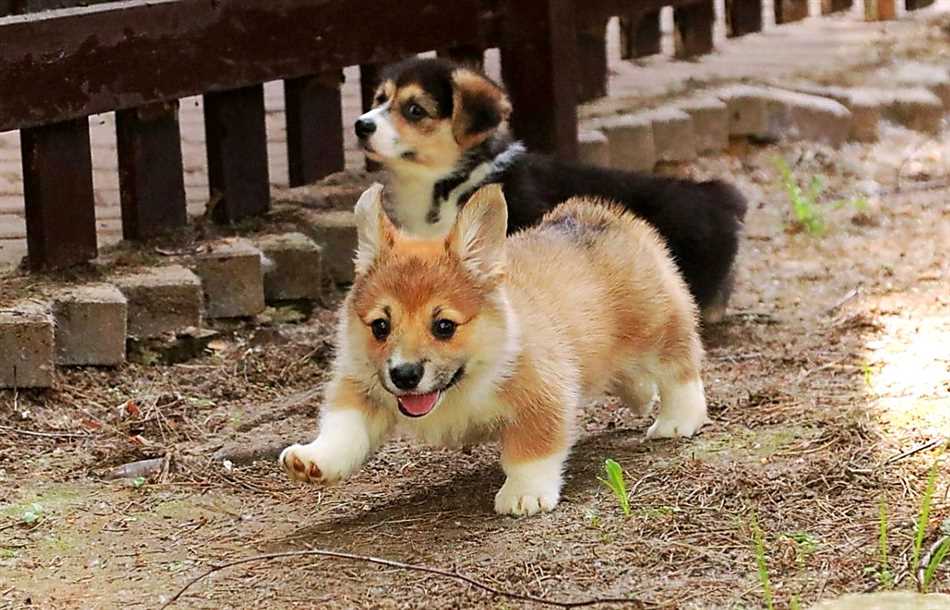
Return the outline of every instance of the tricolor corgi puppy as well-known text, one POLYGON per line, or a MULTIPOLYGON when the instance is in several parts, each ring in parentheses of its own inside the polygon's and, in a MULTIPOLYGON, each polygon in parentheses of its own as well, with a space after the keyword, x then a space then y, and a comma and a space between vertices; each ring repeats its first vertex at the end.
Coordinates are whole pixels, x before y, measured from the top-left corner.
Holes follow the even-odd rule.
POLYGON ((501 184, 509 206, 508 228, 510 232, 536 224, 544 214, 571 197, 582 196, 615 202, 651 224, 665 241, 706 321, 720 320, 733 287, 733 266, 747 202, 733 186, 717 180, 700 182, 570 163, 527 151, 504 134, 503 126, 513 110, 503 89, 481 73, 440 59, 413 59, 389 66, 376 93, 374 108, 360 117, 354 127, 365 155, 384 164, 391 176, 391 216, 402 229, 417 236, 445 236, 453 226, 457 212, 479 186, 492 183, 501 184))
POLYGON ((447 236, 425 240, 398 231, 382 209, 380 185, 373 185, 357 203, 358 247, 355 282, 341 309, 337 340, 338 352, 326 391, 317 440, 284 449, 279 461, 292 479, 325 484, 350 475, 396 430, 433 444, 456 445, 491 439, 499 441, 506 481, 495 497, 495 510, 500 514, 528 515, 553 509, 559 501, 564 465, 576 437, 580 409, 612 390, 635 409, 648 409, 658 388, 660 406, 648 438, 693 436, 708 419, 700 372, 702 353, 695 306, 663 243, 650 226, 614 205, 582 199, 571 200, 548 213, 537 227, 506 238, 507 208, 500 186, 482 187, 462 210, 447 236))

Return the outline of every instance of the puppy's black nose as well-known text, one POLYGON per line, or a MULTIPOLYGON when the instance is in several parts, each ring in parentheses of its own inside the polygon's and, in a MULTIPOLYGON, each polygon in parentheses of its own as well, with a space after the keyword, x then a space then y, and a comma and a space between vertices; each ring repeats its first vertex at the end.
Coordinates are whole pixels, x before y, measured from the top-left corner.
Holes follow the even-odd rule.
POLYGON ((397 388, 407 391, 415 389, 418 385, 422 378, 424 373, 424 366, 420 363, 411 363, 409 364, 403 364, 390 368, 390 377, 393 383, 397 388))
POLYGON ((370 119, 360 118, 355 122, 355 132, 358 138, 365 139, 374 133, 376 129, 376 125, 374 121, 370 119))

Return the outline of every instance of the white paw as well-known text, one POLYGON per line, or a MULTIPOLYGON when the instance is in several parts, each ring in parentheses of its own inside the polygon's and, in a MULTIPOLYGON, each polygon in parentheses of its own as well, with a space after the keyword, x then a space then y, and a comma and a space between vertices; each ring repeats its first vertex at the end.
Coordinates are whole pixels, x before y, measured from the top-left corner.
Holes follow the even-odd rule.
POLYGON ((279 462, 290 478, 297 481, 313 483, 330 483, 346 476, 346 468, 331 456, 319 445, 314 442, 307 445, 294 444, 284 449, 279 458, 279 462))
POLYGON ((702 384, 699 380, 676 386, 661 397, 661 406, 656 420, 648 430, 647 439, 689 437, 697 433, 702 426, 709 422, 705 398, 702 384))
POLYGON ((559 502, 559 495, 560 481, 552 482, 536 481, 529 484, 522 482, 514 482, 509 477, 495 496, 495 510, 497 514, 519 516, 528 516, 553 510, 559 502))
POLYGON ((683 419, 665 418, 658 418, 650 427, 647 432, 647 438, 652 439, 686 437, 691 437, 699 431, 702 426, 709 422, 704 413, 702 418, 683 419))

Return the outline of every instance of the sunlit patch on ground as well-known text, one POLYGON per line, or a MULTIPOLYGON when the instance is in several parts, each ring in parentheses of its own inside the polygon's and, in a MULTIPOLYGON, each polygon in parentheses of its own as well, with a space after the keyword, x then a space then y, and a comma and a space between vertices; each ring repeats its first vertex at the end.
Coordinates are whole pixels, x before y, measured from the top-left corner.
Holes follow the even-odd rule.
POLYGON ((880 408, 885 426, 916 432, 922 435, 950 437, 950 317, 945 314, 921 315, 898 314, 883 316, 878 320, 882 328, 881 333, 867 342, 867 353, 863 373, 869 393, 880 408))

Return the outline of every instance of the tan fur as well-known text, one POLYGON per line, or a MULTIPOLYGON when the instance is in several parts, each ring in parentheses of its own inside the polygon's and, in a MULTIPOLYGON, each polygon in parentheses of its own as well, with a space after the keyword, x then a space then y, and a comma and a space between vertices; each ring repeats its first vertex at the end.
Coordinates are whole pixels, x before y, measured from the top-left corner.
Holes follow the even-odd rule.
MULTIPOLYGON (((650 226, 612 205, 575 198, 549 213, 538 227, 505 239, 506 210, 501 188, 494 184, 477 192, 462 212, 452 233, 444 239, 425 241, 402 235, 388 221, 373 220, 382 204, 362 200, 357 207, 358 223, 380 233, 378 239, 361 239, 361 259, 374 257, 372 265, 359 274, 343 309, 336 375, 359 380, 353 387, 364 388, 371 426, 396 421, 408 432, 431 442, 455 443, 487 434, 501 441, 502 464, 509 479, 496 498, 496 511, 524 515, 552 508, 559 496, 561 467, 576 436, 577 410, 611 390, 630 400, 643 400, 643 384, 657 383, 662 405, 650 436, 691 436, 707 419, 699 374, 702 355, 695 307, 661 240, 650 226), (385 380, 387 363, 394 353, 427 363, 436 379, 447 379, 464 364, 465 375, 456 385, 444 391, 436 409, 417 420, 399 416, 385 380), (432 321, 445 316, 460 324, 450 341, 432 337, 432 321), (369 330, 373 319, 386 313, 393 329, 386 341, 378 341, 369 330)), ((319 440, 289 453, 306 464, 306 450, 317 456, 319 440)), ((324 411, 338 408, 330 395, 324 411)))

